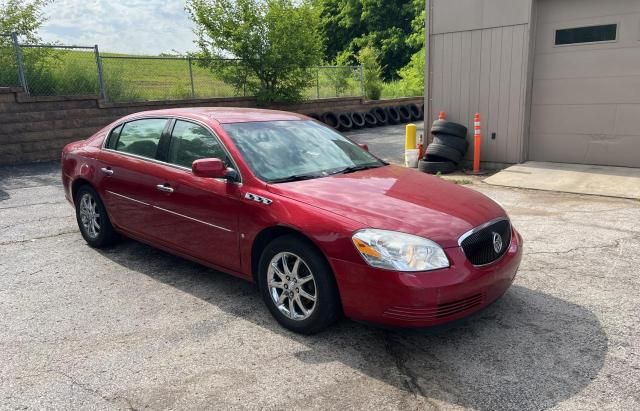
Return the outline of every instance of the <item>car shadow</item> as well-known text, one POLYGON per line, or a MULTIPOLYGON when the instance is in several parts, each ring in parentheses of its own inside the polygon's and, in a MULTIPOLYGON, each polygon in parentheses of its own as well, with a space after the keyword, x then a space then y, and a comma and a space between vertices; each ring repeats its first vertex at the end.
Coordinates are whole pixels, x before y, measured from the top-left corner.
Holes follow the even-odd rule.
POLYGON ((603 366, 608 344, 607 337, 598 319, 586 308, 539 291, 515 285, 498 301, 477 315, 448 327, 412 333, 386 330, 345 320, 318 335, 302 336, 286 331, 271 317, 254 285, 240 279, 218 272, 131 240, 125 240, 112 249, 99 251, 106 257, 118 264, 206 301, 227 313, 294 340, 308 348, 295 354, 298 360, 308 364, 339 362, 368 376, 416 395, 481 410, 508 409, 542 409, 551 407, 571 397, 589 385, 603 366))

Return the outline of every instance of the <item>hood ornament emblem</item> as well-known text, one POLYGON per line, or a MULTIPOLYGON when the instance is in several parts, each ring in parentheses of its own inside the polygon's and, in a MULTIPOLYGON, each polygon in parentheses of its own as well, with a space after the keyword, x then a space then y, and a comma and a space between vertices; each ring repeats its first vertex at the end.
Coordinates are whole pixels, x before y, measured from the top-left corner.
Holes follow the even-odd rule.
POLYGON ((494 232, 492 234, 493 246, 494 250, 498 255, 502 250, 503 246, 503 242, 501 237, 498 233, 494 232))

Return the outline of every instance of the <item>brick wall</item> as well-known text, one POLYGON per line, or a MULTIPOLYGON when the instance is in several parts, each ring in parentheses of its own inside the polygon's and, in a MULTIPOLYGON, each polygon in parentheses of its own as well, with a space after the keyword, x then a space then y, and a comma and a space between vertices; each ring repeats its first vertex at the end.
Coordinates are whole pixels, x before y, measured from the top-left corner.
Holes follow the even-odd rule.
MULTIPOLYGON (((105 103, 94 97, 28 97, 21 89, 9 88, 0 88, 0 165, 7 165, 43 161, 57 160, 63 146, 69 142, 86 138, 107 124, 125 115, 141 111, 166 108, 208 106, 255 107, 255 98, 245 97, 188 100, 120 103, 105 103)), ((411 103, 422 104, 422 97, 374 101, 364 101, 363 99, 351 97, 308 101, 299 104, 271 107, 276 109, 306 113, 322 113, 326 111, 364 111, 376 106, 386 106, 411 103)))

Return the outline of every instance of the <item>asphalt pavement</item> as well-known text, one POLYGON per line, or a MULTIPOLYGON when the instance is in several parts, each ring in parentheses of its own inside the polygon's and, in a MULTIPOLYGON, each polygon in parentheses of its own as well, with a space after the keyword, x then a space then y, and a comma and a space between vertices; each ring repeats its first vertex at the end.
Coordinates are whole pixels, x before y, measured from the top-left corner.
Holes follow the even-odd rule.
MULTIPOLYGON (((57 164, 43 164, 0 169, 0 409, 222 409, 231 408, 308 409, 548 409, 640 409, 640 205, 639 201, 495 187, 478 182, 468 186, 501 202, 526 241, 524 260, 512 288, 497 302, 479 314, 450 327, 418 333, 393 332, 345 320, 317 336, 300 336, 282 329, 270 315, 253 285, 128 239, 104 252, 87 247, 77 229, 72 207, 64 199, 57 164)), ((377 143, 368 141, 375 154, 377 143)))

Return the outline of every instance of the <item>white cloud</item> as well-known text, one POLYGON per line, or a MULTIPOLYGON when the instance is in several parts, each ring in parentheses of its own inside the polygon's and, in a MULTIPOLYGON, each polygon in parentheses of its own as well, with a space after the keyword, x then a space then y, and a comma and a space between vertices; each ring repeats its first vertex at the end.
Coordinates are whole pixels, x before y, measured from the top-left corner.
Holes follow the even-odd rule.
POLYGON ((91 46, 97 43, 101 51, 137 54, 156 54, 173 50, 183 52, 196 50, 194 43, 193 24, 184 8, 184 1, 178 0, 55 0, 44 11, 49 20, 41 27, 40 35, 46 41, 56 41, 63 44, 91 46))

